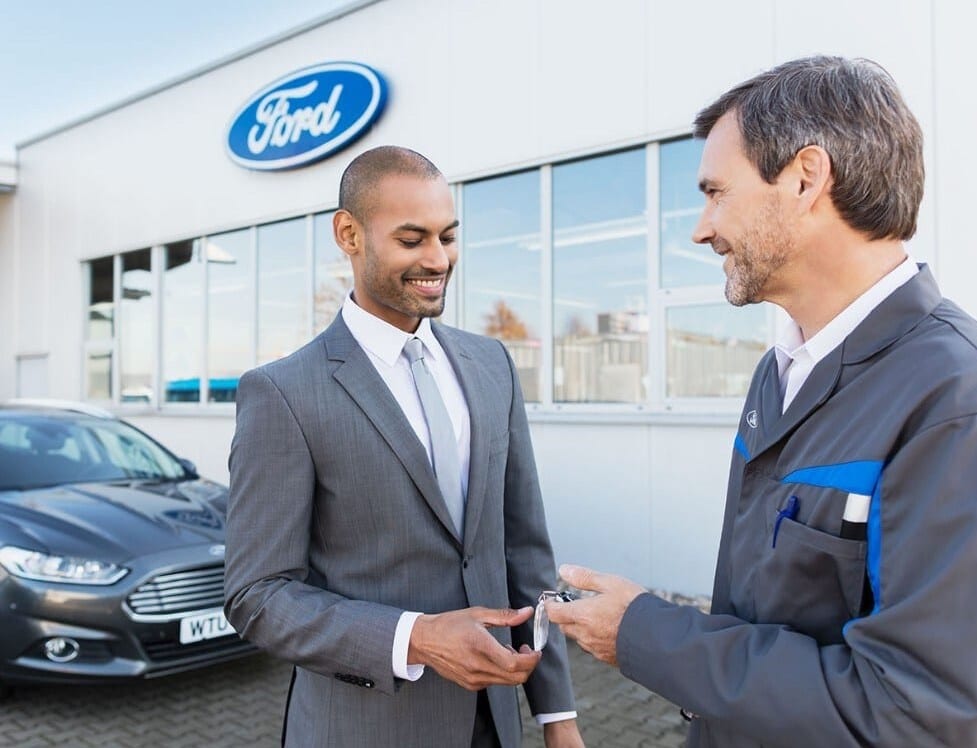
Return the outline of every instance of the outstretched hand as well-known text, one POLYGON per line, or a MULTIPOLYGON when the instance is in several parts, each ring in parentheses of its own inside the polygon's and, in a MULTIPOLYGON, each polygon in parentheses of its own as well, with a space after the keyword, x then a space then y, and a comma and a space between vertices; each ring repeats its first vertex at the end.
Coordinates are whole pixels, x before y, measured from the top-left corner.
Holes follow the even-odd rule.
POLYGON ((474 607, 438 614, 420 616, 415 622, 411 633, 407 663, 433 667, 441 676, 469 690, 479 690, 490 685, 517 685, 525 682, 540 660, 542 654, 523 644, 519 651, 501 644, 487 631, 487 627, 500 626, 513 627, 526 622, 535 611, 531 606, 517 610, 474 607))
POLYGON ((618 630, 625 611, 635 598, 646 591, 643 587, 623 577, 601 573, 581 566, 561 565, 559 574, 571 586, 581 590, 593 591, 599 594, 570 602, 546 601, 545 606, 551 623, 558 624, 565 634, 576 641, 585 650, 598 659, 612 665, 617 665, 616 644, 618 630))

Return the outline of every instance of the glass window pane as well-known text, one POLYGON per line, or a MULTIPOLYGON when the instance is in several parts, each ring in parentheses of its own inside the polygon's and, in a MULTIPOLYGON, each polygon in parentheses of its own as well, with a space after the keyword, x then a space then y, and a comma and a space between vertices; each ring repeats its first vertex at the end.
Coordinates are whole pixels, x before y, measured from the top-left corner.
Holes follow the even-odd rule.
POLYGON ((121 401, 148 403, 155 401, 152 385, 153 349, 156 339, 154 331, 154 314, 152 293, 151 254, 149 248, 125 253, 122 257, 122 286, 120 304, 120 351, 121 401))
POLYGON ((698 189, 697 173, 704 140, 685 139, 660 144, 660 203, 661 207, 660 226, 660 284, 663 289, 697 285, 723 285, 725 281, 721 258, 713 252, 711 246, 695 244, 691 237, 702 210, 704 198, 698 189))
POLYGON ((89 311, 86 340, 93 341, 101 340, 110 341, 114 334, 113 278, 114 274, 113 257, 105 257, 89 262, 90 278, 89 311))
POLYGON ((165 246, 165 270, 162 280, 162 377, 164 384, 164 397, 166 402, 200 402, 201 359, 203 334, 203 313, 202 300, 203 278, 200 240, 185 240, 165 246))
POLYGON ((530 171, 464 185, 462 230, 464 243, 461 265, 464 273, 464 328, 502 340, 514 361, 526 402, 540 400, 541 352, 541 324, 540 225, 539 171, 530 171))
POLYGON ((315 332, 317 334, 329 326, 339 311, 346 296, 353 285, 352 269, 348 257, 337 247, 334 239, 332 223, 334 211, 314 215, 314 240, 315 262, 314 274, 315 290, 314 296, 315 332))
POLYGON ((306 221, 304 217, 291 220, 260 226, 257 230, 258 276, 258 340, 257 361, 259 365, 278 359, 292 352, 308 340, 308 288, 306 269, 306 221))
POLYGON ((667 360, 667 397, 741 397, 746 395, 755 366, 767 348, 767 312, 764 306, 758 305, 736 308, 724 303, 674 307, 668 308, 666 316, 667 360))
POLYGON ((104 352, 102 353, 90 353, 86 358, 86 375, 87 387, 86 398, 93 400, 111 400, 112 396, 111 381, 111 374, 112 358, 111 353, 104 352))
POLYGON ((238 377, 253 365, 251 350, 254 296, 252 286, 253 267, 250 230, 245 229, 206 238, 205 254, 208 270, 208 343, 209 401, 233 402, 238 377))
POLYGON ((647 229, 644 149, 638 149, 556 166, 553 170, 553 258, 554 400, 560 402, 641 402, 647 398, 647 229))

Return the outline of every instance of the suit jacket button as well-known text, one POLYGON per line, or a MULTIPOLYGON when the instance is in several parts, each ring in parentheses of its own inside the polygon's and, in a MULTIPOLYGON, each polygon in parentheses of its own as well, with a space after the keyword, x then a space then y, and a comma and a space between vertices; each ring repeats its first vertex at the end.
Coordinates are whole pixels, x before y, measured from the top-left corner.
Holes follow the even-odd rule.
POLYGON ((363 684, 366 688, 370 688, 374 687, 374 682, 371 680, 366 679, 368 680, 364 680, 363 684))

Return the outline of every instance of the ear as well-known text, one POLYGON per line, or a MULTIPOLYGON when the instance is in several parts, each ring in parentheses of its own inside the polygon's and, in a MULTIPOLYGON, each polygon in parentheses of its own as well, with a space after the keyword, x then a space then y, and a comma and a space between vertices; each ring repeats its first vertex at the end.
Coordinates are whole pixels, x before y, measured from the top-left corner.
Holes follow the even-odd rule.
POLYGON ((351 258, 359 253, 363 246, 363 227, 348 210, 338 209, 333 216, 333 230, 335 242, 340 249, 351 258))
POLYGON ((804 206, 808 208, 812 207, 822 195, 827 195, 832 181, 831 176, 831 160, 829 155, 822 147, 815 145, 809 145, 799 150, 793 161, 795 182, 797 191, 796 195, 804 206))

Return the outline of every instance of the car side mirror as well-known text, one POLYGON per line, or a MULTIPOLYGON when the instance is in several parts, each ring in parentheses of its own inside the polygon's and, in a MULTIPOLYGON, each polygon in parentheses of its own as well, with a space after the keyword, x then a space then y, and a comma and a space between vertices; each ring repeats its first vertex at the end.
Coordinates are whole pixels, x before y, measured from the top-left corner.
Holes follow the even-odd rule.
POLYGON ((191 478, 200 478, 195 465, 191 460, 184 458, 178 458, 177 457, 178 461, 191 478))

